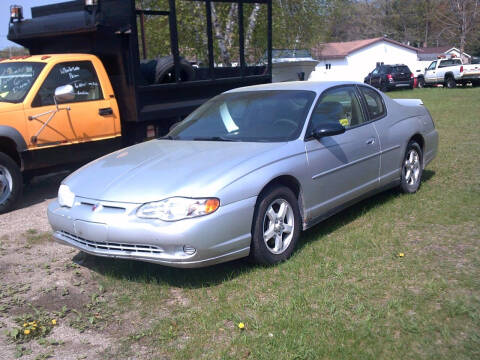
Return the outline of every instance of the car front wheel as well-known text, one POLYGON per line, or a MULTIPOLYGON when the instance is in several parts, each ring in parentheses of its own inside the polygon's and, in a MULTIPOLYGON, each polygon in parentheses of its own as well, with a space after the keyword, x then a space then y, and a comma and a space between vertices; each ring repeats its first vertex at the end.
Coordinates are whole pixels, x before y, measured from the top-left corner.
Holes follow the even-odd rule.
POLYGON ((414 141, 410 141, 407 147, 402 167, 401 184, 400 183, 401 190, 405 193, 415 193, 418 189, 420 185, 423 171, 422 166, 422 151, 418 143, 414 141))
POLYGON ((255 212, 252 235, 252 240, 250 252, 250 260, 258 264, 270 265, 284 261, 290 257, 295 247, 300 235, 301 223, 301 218, 297 199, 293 192, 287 187, 279 186, 266 191, 259 199, 255 212))

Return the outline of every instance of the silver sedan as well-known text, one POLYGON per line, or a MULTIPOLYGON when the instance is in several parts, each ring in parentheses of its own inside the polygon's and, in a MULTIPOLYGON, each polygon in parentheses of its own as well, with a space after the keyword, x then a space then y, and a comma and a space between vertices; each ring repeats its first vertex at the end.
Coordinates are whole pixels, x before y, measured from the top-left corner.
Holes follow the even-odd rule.
POLYGON ((179 124, 165 137, 123 149, 96 160, 78 170, 63 181, 56 200, 48 207, 48 217, 57 241, 98 256, 140 260, 178 267, 200 267, 248 256, 255 263, 272 264, 286 260, 292 253, 303 231, 360 199, 391 187, 398 187, 405 193, 415 193, 420 186, 423 168, 437 155, 438 137, 431 116, 420 100, 393 100, 368 85, 348 82, 292 82, 240 88, 226 92, 205 103, 179 124))

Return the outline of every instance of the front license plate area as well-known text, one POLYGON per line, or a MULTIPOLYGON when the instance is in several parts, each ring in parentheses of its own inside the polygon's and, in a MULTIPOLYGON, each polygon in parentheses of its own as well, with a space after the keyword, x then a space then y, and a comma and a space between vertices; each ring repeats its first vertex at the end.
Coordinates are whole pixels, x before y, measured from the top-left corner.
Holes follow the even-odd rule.
POLYGON ((88 240, 100 242, 106 242, 107 240, 108 228, 106 224, 90 222, 79 220, 75 220, 74 223, 75 234, 79 237, 88 240))

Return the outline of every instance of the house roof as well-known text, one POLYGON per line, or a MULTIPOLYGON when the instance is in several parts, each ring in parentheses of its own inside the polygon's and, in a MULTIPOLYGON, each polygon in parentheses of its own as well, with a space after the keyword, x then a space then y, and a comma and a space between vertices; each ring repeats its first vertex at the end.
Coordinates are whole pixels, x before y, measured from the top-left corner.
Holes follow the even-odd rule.
POLYGON ((451 47, 449 46, 443 46, 439 47, 428 47, 418 48, 419 52, 426 54, 443 54, 447 51, 451 49, 451 47))
POLYGON ((408 45, 406 45, 391 39, 383 37, 376 38, 360 40, 345 42, 340 42, 324 43, 312 49, 312 53, 314 58, 321 59, 328 59, 343 58, 354 52, 377 42, 383 41, 387 42, 413 50, 418 52, 419 49, 408 45))
MULTIPOLYGON (((443 47, 438 47, 420 48, 419 51, 418 56, 419 60, 436 60, 439 55, 447 54, 453 51, 460 52, 460 50, 454 47, 446 46, 441 46, 443 47)), ((468 54, 464 52, 463 55, 469 58, 471 58, 472 57, 468 54)))

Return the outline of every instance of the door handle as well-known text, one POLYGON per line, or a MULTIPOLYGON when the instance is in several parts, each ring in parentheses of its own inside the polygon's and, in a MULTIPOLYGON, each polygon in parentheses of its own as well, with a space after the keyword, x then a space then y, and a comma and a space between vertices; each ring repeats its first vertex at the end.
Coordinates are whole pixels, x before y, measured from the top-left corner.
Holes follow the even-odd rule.
POLYGON ((373 145, 375 143, 375 139, 373 138, 371 138, 367 140, 366 143, 368 145, 373 145))
POLYGON ((113 111, 112 108, 100 108, 99 111, 99 115, 104 116, 113 115, 113 111))

